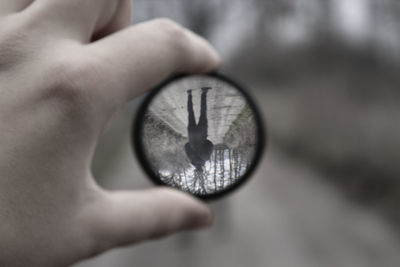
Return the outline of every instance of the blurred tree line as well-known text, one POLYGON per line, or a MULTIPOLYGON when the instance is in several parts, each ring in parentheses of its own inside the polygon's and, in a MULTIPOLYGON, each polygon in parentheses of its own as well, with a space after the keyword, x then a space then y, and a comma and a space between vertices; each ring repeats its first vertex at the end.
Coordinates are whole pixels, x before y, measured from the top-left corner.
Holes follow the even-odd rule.
POLYGON ((353 198, 377 207, 400 223, 400 214, 396 206, 400 199, 400 123, 400 78, 398 74, 400 65, 400 1, 391 0, 194 0, 133 0, 134 22, 160 16, 173 18, 211 41, 221 53, 224 59, 224 70, 247 81, 253 89, 266 116, 269 128, 270 142, 277 145, 292 155, 321 169, 331 181, 337 184, 353 198))

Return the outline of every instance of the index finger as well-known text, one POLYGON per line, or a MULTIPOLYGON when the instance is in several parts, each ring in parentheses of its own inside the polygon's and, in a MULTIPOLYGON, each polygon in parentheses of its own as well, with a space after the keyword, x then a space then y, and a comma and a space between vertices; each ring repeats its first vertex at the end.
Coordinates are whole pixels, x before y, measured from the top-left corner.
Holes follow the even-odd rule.
POLYGON ((0 17, 3 16, 21 11, 28 6, 34 1, 32 0, 0 0, 0 17))
POLYGON ((145 90, 154 86, 173 73, 205 73, 210 72, 218 68, 220 64, 220 59, 218 54, 207 41, 173 22, 167 19, 158 19, 152 21, 133 26, 89 45, 87 48, 103 63, 101 67, 103 73, 107 73, 112 79, 113 84, 103 88, 100 92, 104 97, 114 99, 116 97, 122 102, 128 101, 145 90))

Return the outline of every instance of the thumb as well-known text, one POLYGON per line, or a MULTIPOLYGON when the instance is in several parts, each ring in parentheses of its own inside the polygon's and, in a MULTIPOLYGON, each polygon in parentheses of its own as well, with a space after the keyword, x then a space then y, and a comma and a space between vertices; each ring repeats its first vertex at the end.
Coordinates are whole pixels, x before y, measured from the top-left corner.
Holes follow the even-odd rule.
POLYGON ((94 233, 98 242, 99 250, 103 251, 113 247, 126 245, 138 242, 143 240, 157 238, 183 230, 197 229, 209 226, 212 222, 212 217, 211 210, 203 203, 185 193, 169 188, 160 188, 133 192, 124 191, 105 193, 105 201, 95 209, 97 214, 92 214, 92 222, 91 229, 94 233))

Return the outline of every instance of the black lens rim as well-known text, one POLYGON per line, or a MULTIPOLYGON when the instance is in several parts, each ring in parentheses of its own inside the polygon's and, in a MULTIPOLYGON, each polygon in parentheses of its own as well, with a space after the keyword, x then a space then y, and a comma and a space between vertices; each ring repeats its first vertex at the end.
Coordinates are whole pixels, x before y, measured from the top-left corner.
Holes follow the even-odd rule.
MULTIPOLYGON (((225 196, 238 188, 247 182, 259 164, 267 144, 267 134, 265 124, 259 108, 254 99, 250 94, 248 90, 236 81, 235 81, 224 74, 214 72, 216 73, 203 74, 199 75, 219 79, 233 86, 244 96, 253 112, 257 126, 257 137, 259 141, 258 145, 257 145, 253 160, 246 172, 237 182, 222 190, 211 194, 203 195, 187 192, 203 200, 213 200, 225 196)), ((141 166, 144 171, 155 185, 172 187, 172 186, 162 181, 160 177, 152 170, 144 150, 143 144, 141 141, 143 127, 143 118, 149 106, 156 95, 166 86, 173 82, 187 77, 194 76, 189 74, 178 74, 167 79, 152 89, 144 99, 140 106, 133 122, 132 129, 131 140, 134 152, 141 166)))

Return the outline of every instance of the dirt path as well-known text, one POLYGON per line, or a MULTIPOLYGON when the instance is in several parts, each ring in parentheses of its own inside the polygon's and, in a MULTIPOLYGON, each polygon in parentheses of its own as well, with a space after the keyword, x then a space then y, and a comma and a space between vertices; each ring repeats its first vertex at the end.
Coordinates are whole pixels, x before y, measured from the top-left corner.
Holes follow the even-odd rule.
MULTIPOLYGON (((215 224, 211 229, 196 233, 182 233, 169 238, 154 242, 149 242, 133 247, 116 250, 74 267, 129 267, 133 266, 194 267, 214 266, 223 267, 249 266, 258 267, 398 267, 400 262, 400 242, 391 226, 382 218, 372 211, 360 207, 348 200, 335 188, 326 183, 323 176, 311 168, 294 159, 289 158, 272 144, 255 175, 245 186, 228 198, 213 204, 215 212, 215 224)), ((103 175, 110 178, 104 186, 111 189, 152 187, 132 156, 129 138, 130 115, 118 121, 127 129, 122 129, 124 144, 114 163, 103 175)))

